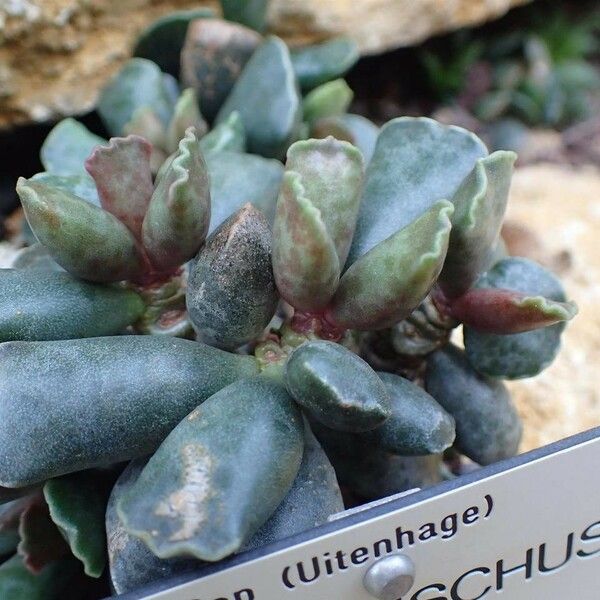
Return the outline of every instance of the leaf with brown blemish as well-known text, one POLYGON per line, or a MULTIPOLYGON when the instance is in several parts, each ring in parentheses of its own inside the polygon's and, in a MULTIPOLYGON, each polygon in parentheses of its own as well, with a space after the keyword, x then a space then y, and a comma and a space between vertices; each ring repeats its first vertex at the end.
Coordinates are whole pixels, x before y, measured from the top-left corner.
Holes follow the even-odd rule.
POLYGON ((136 238, 140 240, 142 223, 154 190, 150 162, 153 146, 145 139, 136 135, 131 135, 125 138, 111 138, 108 146, 97 146, 85 163, 86 169, 95 181, 103 208, 115 216, 130 229, 136 238))

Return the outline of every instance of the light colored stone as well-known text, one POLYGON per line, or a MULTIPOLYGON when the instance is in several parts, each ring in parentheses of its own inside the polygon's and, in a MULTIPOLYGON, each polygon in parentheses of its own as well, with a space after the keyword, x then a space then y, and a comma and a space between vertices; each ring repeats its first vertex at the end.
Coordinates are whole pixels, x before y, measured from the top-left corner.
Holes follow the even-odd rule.
POLYGON ((516 171, 513 184, 507 218, 529 228, 541 242, 541 246, 531 248, 532 257, 558 267, 569 297, 578 303, 580 312, 566 329, 561 350, 554 364, 536 378, 508 383, 526 425, 522 451, 541 446, 581 431, 600 425, 600 282, 600 170, 592 166, 581 168, 543 164, 524 167, 516 171))
MULTIPOLYGON (((153 20, 172 11, 216 5, 215 1, 179 0, 0 0, 0 128, 31 121, 42 121, 87 111, 93 106, 99 89, 125 60, 138 33, 153 20)), ((529 0, 273 0, 270 13, 271 29, 294 45, 325 39, 337 34, 347 34, 355 38, 364 53, 374 53, 418 42, 436 33, 483 21, 503 14, 511 7, 529 0)))

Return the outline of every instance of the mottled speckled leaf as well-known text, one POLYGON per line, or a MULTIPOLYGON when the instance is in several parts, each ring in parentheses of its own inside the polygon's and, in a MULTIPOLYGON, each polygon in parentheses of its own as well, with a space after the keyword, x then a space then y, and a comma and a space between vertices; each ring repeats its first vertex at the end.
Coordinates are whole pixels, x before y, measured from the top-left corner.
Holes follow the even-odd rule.
POLYGON ((193 10, 172 12, 156 20, 141 33, 133 50, 133 56, 150 60, 157 64, 161 70, 175 76, 179 76, 180 62, 180 55, 188 28, 191 22, 196 19, 205 19, 214 16, 214 12, 208 8, 201 8, 193 10))
POLYGON ((450 219, 454 210, 452 204, 446 201, 440 201, 412 223, 376 246, 351 266, 341 278, 339 287, 328 310, 332 322, 342 327, 363 330, 390 327, 408 316, 413 309, 417 307, 429 292, 440 272, 446 255, 451 227, 450 219))
POLYGON ((308 93, 303 101, 303 114, 304 120, 310 124, 322 118, 332 117, 344 114, 348 109, 353 98, 353 93, 344 79, 337 79, 321 85, 308 93))
POLYGON ((84 168, 84 161, 96 145, 107 144, 106 140, 90 132, 85 126, 74 119, 68 118, 59 122, 50 132, 43 143, 40 153, 41 162, 46 170, 53 175, 68 176, 73 175, 87 175, 84 168))
POLYGON ((44 484, 43 493, 49 508, 51 519, 61 531, 74 556, 83 563, 86 575, 97 578, 102 574, 106 563, 106 545, 104 523, 104 517, 108 494, 105 483, 96 472, 84 471, 48 481, 44 484))
POLYGON ((470 365, 465 356, 463 351, 453 346, 449 346, 445 349, 435 353, 428 359, 426 375, 426 390, 455 418, 456 428, 456 448, 478 464, 485 465, 513 456, 517 453, 522 431, 521 423, 508 391, 503 383, 479 374, 470 365))
POLYGON ((286 170, 300 174, 305 194, 315 208, 320 211, 320 215, 335 246, 340 265, 344 264, 350 247, 358 213, 364 169, 362 155, 355 147, 348 143, 330 137, 324 140, 307 140, 294 143, 287 152, 286 170))
POLYGON ((259 208, 271 224, 274 218, 277 200, 284 172, 283 166, 279 161, 254 155, 234 152, 220 152, 218 153, 209 153, 206 158, 210 178, 211 208, 211 219, 209 231, 213 232, 222 222, 248 202, 259 208))
MULTIPOLYGON (((515 379, 534 376, 550 365, 558 352, 560 345, 560 338, 566 323, 558 324, 528 332, 505 335, 480 332, 470 327, 464 327, 464 339, 467 356, 470 362, 477 371, 493 377, 515 379)), ((507 258, 500 261, 477 281, 476 288, 481 289, 491 288, 512 290, 532 296, 540 296, 558 302, 566 302, 564 290, 559 280, 546 269, 529 260, 521 258, 507 258)))
POLYGON ((300 174, 292 171, 285 172, 277 204, 277 209, 273 229, 273 268, 277 287, 282 297, 295 308, 304 311, 314 311, 325 307, 332 297, 338 285, 340 270, 340 263, 333 240, 323 220, 320 209, 316 208, 307 196, 300 174))
POLYGON ((368 364, 355 354, 338 344, 321 340, 306 342, 293 351, 285 365, 285 379, 288 390, 299 404, 315 419, 328 427, 345 431, 367 431, 382 425, 391 414, 391 409, 389 393, 385 385, 368 364))
POLYGON ((100 206, 100 201, 95 182, 88 174, 68 175, 57 175, 47 172, 41 172, 30 178, 31 181, 38 182, 52 187, 61 189, 81 198, 94 205, 100 206))
POLYGON ((299 48, 291 51, 292 64, 302 90, 309 90, 343 75, 356 63, 360 56, 358 46, 354 40, 346 37, 338 37, 319 44, 299 48))
POLYGON ((176 103, 173 116, 167 130, 166 137, 166 148, 167 152, 172 153, 177 151, 180 140, 183 138, 188 127, 194 127, 199 138, 206 134, 208 127, 198 107, 198 98, 194 89, 189 88, 184 90, 176 103))
POLYGON ((273 317, 278 299, 271 263, 271 234, 269 226, 263 214, 249 203, 229 218, 210 236, 190 269, 187 288, 186 302, 188 313, 200 340, 213 346, 230 349, 234 349, 260 336, 273 317))
POLYGON ((97 109, 106 127, 112 136, 119 136, 125 133, 124 128, 132 119, 136 111, 142 107, 150 107, 166 127, 172 116, 174 108, 174 101, 171 88, 160 69, 156 64, 148 60, 140 58, 135 58, 129 60, 119 72, 103 89, 98 100, 97 109))
POLYGON ((178 152, 166 171, 159 180, 149 205, 142 227, 142 237, 144 246, 153 265, 160 270, 167 270, 179 267, 193 257, 202 245, 207 235, 210 219, 210 193, 207 167, 198 145, 198 139, 194 129, 189 128, 180 143, 178 152))
POLYGON ((224 104, 217 115, 217 123, 223 122, 233 111, 238 111, 242 118, 247 135, 248 147, 251 152, 274 158, 281 158, 291 142, 301 119, 301 103, 297 84, 286 44, 277 37, 269 37, 255 52, 249 60, 224 104))
POLYGON ((226 151, 243 153, 246 149, 246 136, 243 123, 238 112, 234 111, 229 115, 227 119, 217 125, 199 141, 200 148, 205 155, 212 152, 216 153, 226 151))
POLYGON ((77 562, 71 559, 65 559, 48 564, 38 575, 32 574, 25 566, 21 557, 16 555, 0 565, 0 597, 10 600, 59 600, 64 597, 63 593, 69 586, 71 577, 77 573, 77 562))
POLYGON ((265 378, 243 379, 223 389, 193 411, 174 429, 148 463, 135 484, 121 499, 116 508, 127 531, 143 539, 156 555, 165 558, 181 555, 193 556, 203 560, 216 561, 236 551, 266 522, 290 489, 300 466, 303 450, 303 424, 299 411, 282 386, 265 378))
POLYGON ((330 515, 344 511, 344 505, 334 470, 324 451, 306 423, 305 425, 303 459, 292 488, 269 519, 250 540, 242 550, 254 549, 326 523, 330 515))
POLYGON ((134 237, 124 224, 111 214, 65 191, 20 178, 17 184, 17 190, 23 205, 27 219, 36 237, 48 250, 55 261, 73 275, 90 281, 109 282, 135 278, 141 273, 142 265, 134 237))
POLYGON ((323 118, 318 120, 313 123, 310 132, 311 137, 318 138, 323 138, 330 135, 338 139, 348 141, 357 147, 361 152, 364 158, 365 164, 369 164, 373 155, 379 132, 379 127, 361 115, 351 114, 346 114, 323 118))
POLYGON ((5 269, 0 269, 0 341, 17 340, 36 341, 78 338, 117 334, 136 321, 144 312, 145 304, 138 294, 120 287, 94 284, 81 281, 64 272, 5 269))
POLYGON ((240 378, 257 373, 256 361, 252 357, 229 354, 194 341, 158 336, 129 335, 60 341, 32 342, 6 342, 0 345, 0 486, 20 487, 72 472, 135 458, 152 452, 187 413, 221 388, 240 378))
POLYGON ((266 26, 266 22, 269 0, 220 0, 224 18, 230 21, 241 23, 258 31, 263 31, 266 26))
POLYGON ((150 162, 152 147, 150 143, 140 136, 132 135, 124 138, 116 137, 110 140, 108 146, 98 146, 85 162, 86 169, 95 182, 100 198, 102 208, 115 216, 130 229, 136 238, 140 240, 142 223, 154 190, 150 162))
POLYGON ((452 229, 447 257, 439 280, 440 286, 447 297, 452 298, 459 296, 468 290, 482 272, 486 270, 498 239, 508 199, 511 177, 516 156, 513 152, 499 151, 487 157, 478 160, 473 170, 462 183, 452 199, 455 209, 452 219, 452 229))
POLYGON ((373 157, 368 167, 357 227, 347 264, 349 266, 376 245, 415 220, 439 200, 452 198, 465 177, 471 172, 477 159, 487 155, 486 147, 475 135, 461 128, 443 125, 427 118, 402 117, 388 122, 381 130, 373 157))
POLYGON ((218 19, 199 19, 190 24, 181 56, 181 79, 184 85, 195 89, 199 99, 201 110, 211 122, 214 119, 233 87, 245 65, 262 41, 262 37, 254 31, 242 25, 218 19))

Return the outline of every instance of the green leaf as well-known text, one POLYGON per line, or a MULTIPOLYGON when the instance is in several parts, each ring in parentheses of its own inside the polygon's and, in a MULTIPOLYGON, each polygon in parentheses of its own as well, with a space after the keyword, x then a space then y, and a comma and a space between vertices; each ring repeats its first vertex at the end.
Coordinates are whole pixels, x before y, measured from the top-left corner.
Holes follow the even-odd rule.
POLYGON ((243 123, 238 112, 235 111, 230 114, 228 118, 214 128, 199 141, 199 146, 205 156, 210 153, 217 153, 227 151, 240 153, 245 152, 246 146, 246 136, 243 123))
POLYGON ((408 316, 427 295, 439 276, 446 255, 451 227, 450 219, 454 209, 450 202, 440 201, 412 223, 376 246, 351 266, 342 277, 337 291, 328 310, 328 316, 333 323, 344 328, 364 330, 379 329, 392 326, 408 316))
POLYGON ((471 172, 477 159, 487 155, 486 147, 475 135, 461 128, 443 125, 427 118, 402 117, 388 122, 381 130, 373 157, 368 167, 356 231, 347 263, 347 267, 374 247, 414 221, 440 200, 452 198, 466 176, 471 172))
POLYGON ((206 19, 214 16, 214 12, 210 9, 205 7, 193 10, 172 12, 163 16, 152 23, 140 34, 133 51, 133 56, 147 59, 157 64, 161 70, 177 77, 180 69, 180 56, 188 28, 195 19, 206 19))
POLYGON ((104 516, 108 494, 99 481, 98 473, 88 471, 57 478, 46 482, 43 490, 52 520, 61 531, 74 556, 83 563, 86 575, 96 578, 100 577, 106 564, 106 544, 104 524, 104 516))
POLYGON ((293 351, 285 365, 285 380, 288 390, 297 402, 315 419, 330 428, 345 431, 366 431, 380 426, 391 414, 389 394, 382 381, 366 362, 350 351, 336 343, 318 340, 306 342, 293 351))
MULTIPOLYGON (((565 322, 532 331, 503 335, 481 332, 468 326, 464 326, 464 337, 466 353, 469 361, 476 370, 488 376, 515 379, 534 376, 550 365, 557 354, 560 346, 560 338, 565 326, 565 322)), ((567 300, 561 283, 552 273, 530 260, 519 258, 507 258, 500 261, 479 279, 475 289, 491 289, 512 290, 530 297, 542 297, 552 301, 562 303, 567 300)), ((572 311, 568 306, 562 308, 566 311, 564 316, 569 317, 572 311)))
POLYGON ((190 24, 181 55, 181 78, 184 85, 195 89, 200 102, 200 108, 209 120, 213 121, 249 59, 262 42, 262 36, 242 25, 218 19, 199 19, 190 24))
POLYGON ((35 341, 77 338, 119 334, 128 326, 134 323, 144 313, 145 305, 140 296, 124 288, 87 283, 74 278, 67 273, 51 271, 0 269, 0 341, 17 340, 35 341))
POLYGON ((198 137, 202 137, 206 134, 208 127, 198 107, 198 99, 195 90, 191 88, 187 88, 182 93, 175 106, 174 113, 168 128, 166 136, 166 148, 169 153, 176 152, 180 141, 185 135, 186 130, 190 127, 194 127, 197 133, 198 137))
POLYGON ((100 198, 101 206, 127 226, 136 238, 140 239, 142 223, 154 190, 150 161, 152 150, 152 145, 141 136, 131 135, 125 138, 115 137, 110 140, 108 146, 98 146, 85 162, 86 169, 95 182, 100 198))
POLYGON ((300 174, 288 170, 284 175, 283 181, 277 205, 277 210, 273 230, 273 269, 278 290, 283 298, 295 308, 304 311, 314 311, 324 308, 332 297, 337 287, 340 273, 340 264, 334 243, 323 220, 320 209, 316 208, 307 196, 300 174))
POLYGON ((160 336, 129 335, 58 341, 34 342, 6 342, 0 345, 0 486, 20 487, 72 472, 132 459, 154 451, 175 425, 192 409, 220 389, 241 377, 257 374, 258 370, 255 358, 227 353, 194 341, 160 336))
POLYGON ((42 271, 64 272, 64 269, 53 260, 45 246, 36 241, 31 246, 27 246, 18 251, 13 260, 11 267, 18 270, 23 269, 28 269, 42 271))
POLYGON ((310 124, 321 118, 331 117, 341 115, 347 112, 353 98, 353 93, 344 79, 337 79, 321 85, 308 93, 303 100, 303 112, 304 120, 310 124))
POLYGON ((96 206, 100 206, 100 201, 95 182, 88 174, 70 175, 57 175, 47 172, 42 172, 34 175, 30 180, 36 182, 68 192, 96 206))
POLYGON ((509 392, 502 383, 477 373, 470 365, 462 351, 451 345, 445 349, 435 353, 428 359, 425 385, 428 392, 454 417, 456 425, 456 448, 478 464, 487 465, 513 456, 517 453, 522 433, 522 427, 516 410, 510 398, 509 392))
POLYGON ((210 561, 217 561, 238 550, 266 522, 290 489, 299 470, 303 451, 302 419, 297 408, 281 386, 264 378, 243 379, 223 389, 190 414, 174 429, 148 463, 135 484, 121 499, 117 506, 118 513, 130 533, 142 539, 157 556, 164 558, 186 555, 210 561))
POLYGON ((226 220, 209 238, 191 267, 188 280, 186 302, 188 313, 200 340, 211 345, 232 350, 259 337, 275 313, 278 297, 271 265, 271 232, 265 217, 249 203, 226 220))
POLYGON ((359 59, 359 49, 355 41, 346 37, 338 37, 322 43, 292 50, 291 54, 292 64, 302 90, 309 90, 336 78, 343 76, 359 59))
POLYGON ((255 52, 246 65, 227 99, 218 113, 216 122, 221 123, 234 111, 238 111, 243 121, 247 135, 249 151, 268 157, 281 158, 292 140, 301 118, 301 103, 297 84, 286 44, 277 37, 269 37, 255 52))
POLYGON ((17 190, 23 205, 27 219, 36 237, 49 251, 53 259, 70 273, 78 277, 92 281, 109 282, 136 278, 142 271, 142 262, 133 236, 124 224, 111 214, 63 190, 20 178, 17 184, 17 190))
POLYGON ((300 175, 306 196, 320 213, 322 219, 335 246, 340 265, 344 264, 349 250, 357 219, 364 169, 362 156, 356 148, 347 142, 341 142, 330 137, 324 140, 310 140, 297 142, 292 145, 287 153, 286 170, 300 175))
POLYGON ((70 117, 59 122, 50 132, 43 143, 40 153, 40 158, 45 170, 54 175, 62 176, 87 175, 84 168, 84 160, 91 152, 95 146, 107 144, 106 140, 92 133, 82 124, 70 117))
POLYGON ((198 145, 197 136, 193 128, 189 128, 180 143, 178 152, 166 171, 159 180, 149 205, 142 227, 142 237, 144 246, 152 263, 157 269, 166 271, 180 266, 192 258, 202 245, 206 237, 210 220, 210 194, 207 168, 198 145))
POLYGON ((452 199, 455 209, 452 219, 452 229, 447 257, 440 278, 440 285, 446 296, 451 298, 459 296, 468 290, 488 265, 500 233, 508 198, 511 177, 516 156, 513 152, 499 151, 487 157, 478 160, 473 170, 462 183, 452 199))
POLYGON ((132 119, 136 111, 142 107, 150 107, 166 128, 172 116, 174 108, 174 102, 171 91, 159 67, 151 61, 141 58, 133 58, 128 61, 114 78, 103 88, 97 103, 97 110, 105 125, 112 136, 120 136, 125 133, 124 128, 132 119))
POLYGON ((269 0, 220 0, 224 18, 230 21, 238 22, 258 31, 263 31, 266 26, 266 22, 269 0))

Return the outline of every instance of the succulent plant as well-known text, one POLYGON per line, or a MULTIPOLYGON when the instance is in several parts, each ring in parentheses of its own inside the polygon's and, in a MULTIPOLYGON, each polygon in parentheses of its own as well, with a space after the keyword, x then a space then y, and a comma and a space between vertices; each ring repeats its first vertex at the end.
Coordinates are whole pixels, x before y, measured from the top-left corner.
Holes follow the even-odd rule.
MULTIPOLYGON (((113 591, 120 593, 316 526, 344 508, 338 482, 347 490, 347 504, 434 484, 447 476, 442 453, 450 449, 484 465, 516 454, 522 427, 502 379, 534 375, 546 366, 557 352, 564 323, 576 313, 555 277, 531 261, 503 256, 500 235, 515 155, 504 150, 491 154, 474 134, 424 118, 395 118, 378 131, 365 120, 345 114, 348 99, 328 52, 349 53, 338 42, 291 57, 283 42, 270 37, 257 48, 216 114, 217 125, 209 134, 188 121, 174 152, 153 172, 153 145, 137 133, 100 140, 73 120, 57 125, 41 150, 47 171, 17 185, 28 222, 39 243, 19 258, 18 267, 0 272, 4 284, 0 292, 0 503, 0 546, 8 560, 0 565, 0 590, 12 588, 15 599, 59 595, 70 581, 86 586, 108 567, 113 591), (263 94, 276 94, 279 101, 260 114, 247 107, 261 103, 247 82, 264 82, 263 94), (302 114, 322 133, 340 135, 296 140, 302 114), (464 351, 448 343, 452 330, 464 324, 464 351), (251 149, 285 159, 285 163, 243 152, 243 131, 251 149), (300 102, 298 80, 319 93, 300 102), (80 165, 82 151, 91 155, 80 165)), ((157 24, 137 47, 153 53, 152 35, 182 41, 189 14, 157 24)), ((139 107, 127 81, 129 103, 115 102, 111 116, 122 129, 139 107)), ((227 10, 248 21, 229 1, 227 10)))

